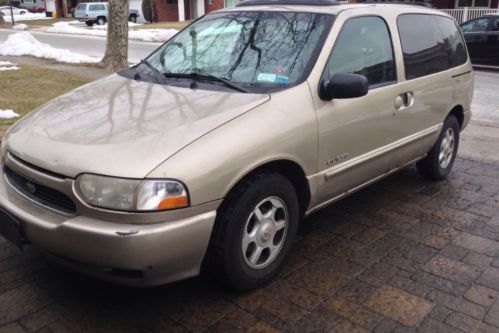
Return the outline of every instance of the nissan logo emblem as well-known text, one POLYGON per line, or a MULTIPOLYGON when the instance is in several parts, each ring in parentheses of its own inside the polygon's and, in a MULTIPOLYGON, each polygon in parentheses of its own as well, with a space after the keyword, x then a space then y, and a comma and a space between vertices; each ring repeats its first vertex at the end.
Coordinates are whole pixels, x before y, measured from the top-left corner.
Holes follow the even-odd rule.
POLYGON ((26 185, 28 191, 32 194, 34 194, 36 190, 36 186, 32 183, 31 182, 27 182, 26 185))

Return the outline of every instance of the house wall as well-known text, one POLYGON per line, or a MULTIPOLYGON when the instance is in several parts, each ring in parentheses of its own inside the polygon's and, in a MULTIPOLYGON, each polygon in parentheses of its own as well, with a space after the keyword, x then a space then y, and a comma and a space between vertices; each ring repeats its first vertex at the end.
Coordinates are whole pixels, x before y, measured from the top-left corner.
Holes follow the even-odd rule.
MULTIPOLYGON (((156 0, 155 2, 156 20, 161 22, 162 21, 178 21, 178 4, 167 4, 165 0, 156 0)), ((205 12, 206 13, 219 9, 224 8, 224 0, 204 0, 205 12)), ((184 1, 185 13, 185 19, 188 20, 190 19, 190 0, 178 0, 180 1, 184 1)))
POLYGON ((156 20, 161 22, 162 21, 178 21, 178 5, 176 4, 168 4, 167 5, 166 0, 156 0, 155 3, 155 8, 156 20))
POLYGON ((220 9, 224 8, 224 0, 204 0, 205 8, 205 12, 207 13, 220 9))

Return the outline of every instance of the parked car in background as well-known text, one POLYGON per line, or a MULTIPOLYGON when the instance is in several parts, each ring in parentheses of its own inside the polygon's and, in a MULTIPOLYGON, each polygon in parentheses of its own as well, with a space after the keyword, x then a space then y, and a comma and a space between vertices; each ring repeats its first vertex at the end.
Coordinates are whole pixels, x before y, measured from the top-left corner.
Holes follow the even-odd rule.
POLYGON ((488 15, 465 22, 460 25, 465 39, 470 57, 473 64, 493 66, 499 66, 499 15, 488 15))
MULTIPOLYGON (((28 13, 28 10, 26 9, 19 8, 12 6, 12 14, 15 15, 22 15, 28 13)), ((11 6, 0 6, 0 13, 5 16, 7 16, 11 15, 11 6)))
MULTIPOLYGON (((107 22, 108 16, 109 7, 108 3, 98 2, 91 2, 87 3, 81 3, 76 7, 74 15, 77 20, 84 22, 89 26, 91 26, 95 24, 99 25, 103 25, 107 22)), ((135 23, 139 17, 139 12, 135 9, 129 9, 129 21, 135 23)))
POLYGON ((420 175, 430 180, 444 180, 450 173, 457 154, 460 133, 470 121, 473 90, 473 71, 459 27, 448 14, 420 6, 360 4, 341 5, 329 0, 247 0, 236 7, 207 14, 178 33, 137 65, 77 89, 47 103, 15 123, 2 138, 0 152, 0 233, 20 247, 27 242, 68 266, 105 279, 131 285, 154 285, 196 276, 203 270, 238 289, 252 289, 268 283, 278 272, 295 241, 298 226, 304 217, 415 162, 420 175))
POLYGON ((21 0, 20 3, 20 7, 28 10, 31 12, 43 12, 45 8, 45 0, 21 0))

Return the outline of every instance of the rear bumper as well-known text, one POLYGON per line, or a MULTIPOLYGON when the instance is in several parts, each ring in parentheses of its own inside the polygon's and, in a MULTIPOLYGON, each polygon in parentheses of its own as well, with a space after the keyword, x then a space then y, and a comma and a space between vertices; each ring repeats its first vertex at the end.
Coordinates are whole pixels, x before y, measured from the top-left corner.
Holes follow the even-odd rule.
POLYGON ((7 184, 3 175, 0 180, 0 207, 18 220, 25 237, 29 243, 38 249, 50 255, 58 261, 72 268, 99 278, 123 284, 142 286, 162 284, 198 275, 208 245, 216 215, 216 209, 174 221, 145 224, 141 221, 135 223, 120 223, 105 221, 80 215, 69 217, 49 210, 36 204, 21 196, 7 184))

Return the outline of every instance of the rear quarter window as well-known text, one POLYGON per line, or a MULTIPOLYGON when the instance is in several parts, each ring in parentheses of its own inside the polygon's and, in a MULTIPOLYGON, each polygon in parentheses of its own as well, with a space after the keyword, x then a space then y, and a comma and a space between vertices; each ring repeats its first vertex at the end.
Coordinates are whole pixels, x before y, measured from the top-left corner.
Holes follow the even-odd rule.
POLYGON ((405 71, 405 75, 408 80, 440 72, 465 63, 467 59, 464 43, 462 36, 453 20, 443 16, 424 14, 403 14, 398 17, 397 22, 403 53, 405 71))

